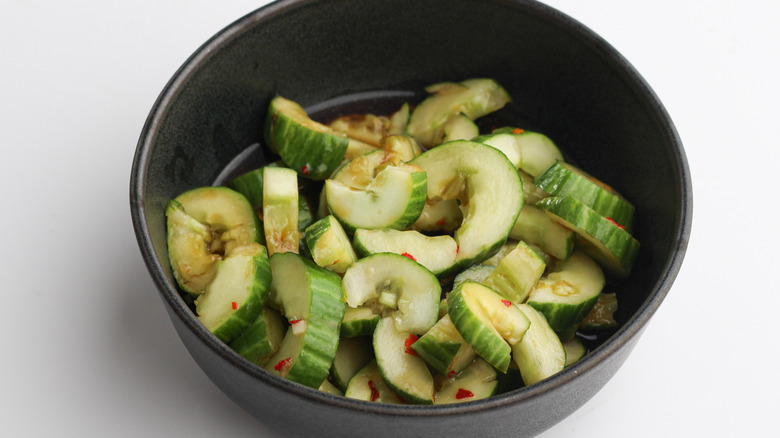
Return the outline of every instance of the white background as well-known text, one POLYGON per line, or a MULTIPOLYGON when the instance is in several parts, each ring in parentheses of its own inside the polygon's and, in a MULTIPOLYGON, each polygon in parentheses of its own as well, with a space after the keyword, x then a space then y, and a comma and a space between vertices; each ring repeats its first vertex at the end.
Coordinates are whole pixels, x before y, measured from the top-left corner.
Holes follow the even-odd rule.
MULTIPOLYGON (((218 30, 266 2, 254 1, 155 0, 138 2, 5 0, 0 8, 0 221, 2 257, 0 268, 2 348, 0 352, 0 428, 3 436, 268 436, 262 424, 234 405, 201 372, 176 336, 141 259, 131 226, 128 198, 129 173, 136 142, 149 109, 170 76, 198 46, 218 30)), ((665 0, 634 2, 619 0, 552 0, 547 3, 578 19, 614 45, 641 73, 668 108, 686 148, 694 184, 694 223, 688 254, 677 281, 627 363, 599 394, 572 416, 543 434, 545 438, 563 437, 770 436, 778 424, 777 334, 780 288, 777 281, 779 128, 778 9, 774 2, 665 0)))

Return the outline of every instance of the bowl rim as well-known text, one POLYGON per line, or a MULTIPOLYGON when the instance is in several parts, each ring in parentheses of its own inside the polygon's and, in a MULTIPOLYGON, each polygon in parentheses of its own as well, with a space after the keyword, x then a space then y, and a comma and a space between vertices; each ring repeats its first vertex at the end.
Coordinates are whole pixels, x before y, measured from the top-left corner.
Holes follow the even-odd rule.
POLYGON ((169 281, 153 247, 149 225, 146 219, 145 183, 148 172, 150 151, 154 144, 157 132, 171 102, 176 98, 183 84, 222 47, 229 43, 235 37, 280 14, 327 0, 278 0, 252 11, 222 29, 205 42, 179 67, 158 96, 144 124, 133 159, 130 182, 130 201, 132 222, 142 257, 162 299, 169 308, 200 341, 226 361, 253 379, 259 380, 291 395, 316 403, 327 403, 333 407, 390 416, 449 416, 499 408, 539 397, 591 372, 615 352, 630 344, 641 333, 668 293, 682 265, 691 231, 693 209, 691 177, 684 148, 671 118, 655 93, 631 64, 612 46, 588 27, 560 11, 535 0, 493 0, 493 2, 523 9, 527 13, 533 14, 575 35, 592 46, 604 60, 621 69, 632 88, 652 104, 657 120, 673 143, 682 195, 674 248, 650 294, 636 312, 604 342, 581 360, 557 374, 536 384, 484 399, 465 403, 446 405, 396 405, 371 403, 330 394, 278 377, 240 356, 202 326, 180 295, 178 289, 169 281))

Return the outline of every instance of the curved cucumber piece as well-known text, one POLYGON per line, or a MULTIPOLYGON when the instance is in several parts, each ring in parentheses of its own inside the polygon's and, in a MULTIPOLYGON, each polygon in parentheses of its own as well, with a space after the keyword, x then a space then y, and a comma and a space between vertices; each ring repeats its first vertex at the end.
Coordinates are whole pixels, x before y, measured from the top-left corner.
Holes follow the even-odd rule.
POLYGON ((539 281, 531 292, 528 298, 527 304, 543 313, 549 324, 562 340, 568 340, 572 338, 581 322, 594 306, 605 284, 604 274, 599 266, 589 257, 582 252, 576 251, 568 260, 560 262, 553 271, 539 281))
POLYGON ((390 119, 385 116, 380 116, 372 114, 349 114, 337 118, 329 122, 327 126, 334 130, 345 134, 349 137, 377 147, 380 145, 381 139, 388 135, 390 130, 390 119))
POLYGON ((372 309, 368 307, 347 307, 343 319, 340 330, 340 336, 342 339, 365 335, 372 335, 376 325, 382 317, 372 309))
POLYGON ((441 143, 457 140, 469 140, 475 137, 479 134, 479 129, 472 119, 462 113, 454 115, 443 125, 442 129, 444 136, 441 143))
POLYGON ((424 360, 417 356, 411 348, 416 337, 410 332, 397 330, 393 318, 387 317, 379 321, 373 336, 373 342, 377 365, 387 385, 402 398, 410 403, 421 404, 433 404, 434 383, 433 378, 424 360))
POLYGON ((498 385, 497 374, 495 369, 482 359, 476 358, 460 373, 443 381, 439 390, 435 391, 435 404, 447 404, 467 402, 487 398, 495 394, 498 385))
POLYGON ((357 229, 354 235, 353 241, 356 251, 362 256, 384 252, 390 252, 407 256, 418 262, 436 275, 450 268, 455 262, 457 250, 457 243, 451 236, 428 236, 413 230, 407 231, 402 231, 391 229, 377 229, 373 230, 357 229))
POLYGON ((570 366, 578 361, 584 357, 587 353, 587 349, 580 339, 576 338, 573 338, 568 341, 562 343, 566 356, 565 367, 570 366))
POLYGON ((630 233, 618 226, 579 201, 567 196, 562 198, 558 197, 548 197, 537 203, 538 207, 548 212, 552 218, 565 227, 574 231, 577 235, 577 245, 584 251, 593 258, 606 270, 617 277, 624 278, 629 275, 639 250, 640 244, 630 233))
POLYGON ((396 134, 397 135, 391 135, 382 139, 380 146, 385 151, 396 154, 401 161, 408 162, 423 152, 416 140, 412 136, 396 134))
POLYGON ((361 369, 374 359, 373 346, 370 338, 366 337, 356 337, 340 340, 331 368, 331 375, 336 386, 341 390, 346 391, 350 379, 361 369))
POLYGON ((514 303, 523 303, 544 272, 546 264, 538 254, 524 242, 520 241, 512 251, 508 253, 481 283, 493 289, 514 303))
POLYGON ((251 244, 234 250, 231 255, 219 262, 212 282, 207 286, 204 294, 200 295, 195 302, 198 318, 205 327, 223 341, 229 343, 250 326, 262 310, 268 297, 271 280, 271 272, 265 247, 258 244, 251 244))
POLYGON ((530 326, 523 339, 512 347, 513 357, 520 371, 523 380, 526 385, 532 385, 559 372, 564 368, 566 360, 566 353, 559 338, 550 327, 543 314, 527 304, 516 305, 530 321, 530 326))
POLYGON ((615 328, 618 324, 615 319, 614 315, 618 308, 618 301, 615 293, 604 293, 602 292, 591 310, 585 317, 579 327, 584 330, 593 331, 605 330, 615 328))
POLYGON ((263 226, 269 255, 282 252, 299 252, 301 233, 298 228, 299 198, 297 173, 289 168, 266 166, 263 170, 263 226))
POLYGON ((615 222, 623 226, 630 232, 632 228, 635 209, 633 205, 612 188, 578 168, 568 163, 557 161, 549 168, 535 178, 534 184, 554 196, 560 197, 569 196, 588 206, 601 215, 610 218, 615 222))
POLYGON ((451 376, 460 372, 474 360, 476 353, 458 332, 448 315, 444 315, 428 332, 411 345, 413 350, 435 370, 444 376, 451 376))
POLYGON ((404 256, 390 253, 379 253, 359 260, 346 271, 342 280, 343 298, 350 307, 356 308, 370 302, 392 316, 398 330, 421 334, 425 333, 436 323, 441 295, 441 287, 437 278, 428 270, 418 263, 404 256))
POLYGON ((453 281, 453 289, 457 288, 461 284, 467 281, 470 281, 482 284, 485 280, 495 268, 495 266, 487 264, 481 264, 477 265, 474 265, 456 275, 453 281))
POLYGON ((452 199, 459 199, 465 208, 464 219, 454 236, 458 244, 458 251, 455 264, 447 273, 452 273, 490 257, 505 242, 510 231, 514 225, 523 205, 522 183, 516 170, 503 153, 489 146, 468 141, 453 141, 427 151, 410 162, 426 171, 428 176, 428 199, 434 201, 452 199))
POLYGON ((450 200, 433 201, 427 200, 418 219, 412 226, 413 229, 425 232, 443 231, 447 233, 451 233, 459 227, 463 219, 463 213, 460 207, 457 199, 448 199, 450 200))
POLYGON ((344 395, 342 391, 327 379, 326 378, 317 390, 328 393, 333 395, 340 396, 344 395))
POLYGON ((507 371, 511 357, 511 345, 520 342, 529 326, 529 319, 512 303, 488 287, 472 282, 467 281, 460 285, 447 296, 448 313, 454 325, 464 338, 480 356, 497 369, 503 373, 507 371))
POLYGON ((502 127, 493 131, 493 134, 511 134, 514 138, 521 158, 517 168, 535 177, 549 167, 558 160, 563 160, 562 154, 553 141, 543 134, 512 127, 502 127))
POLYGON ((237 192, 225 187, 204 187, 187 191, 169 202, 166 209, 168 255, 174 277, 181 289, 193 296, 201 295, 213 279, 216 272, 217 263, 223 258, 221 254, 228 256, 236 248, 260 241, 259 221, 254 210, 245 197, 237 192))
POLYGON ((535 204, 542 199, 551 196, 534 184, 534 178, 530 175, 522 170, 518 170, 523 186, 524 196, 524 202, 526 206, 535 204))
POLYGON ((344 395, 349 398, 377 403, 400 404, 405 403, 386 383, 377 365, 376 360, 372 360, 368 364, 358 371, 350 380, 344 395))
POLYGON ((514 166, 518 168, 522 162, 522 155, 518 144, 512 134, 504 133, 494 134, 490 134, 473 137, 471 141, 485 144, 501 151, 514 166))
POLYGON ((541 209, 532 205, 524 205, 509 235, 511 239, 521 240, 527 243, 537 245, 546 253, 558 259, 567 259, 574 249, 576 239, 573 231, 565 227, 551 217, 541 209))
POLYGON ((305 230, 305 241, 313 259, 317 265, 337 273, 342 273, 357 260, 357 256, 344 230, 341 225, 331 214, 317 221, 305 230))
POLYGON ((265 306, 257 318, 247 330, 242 333, 230 343, 230 347, 239 354, 255 364, 264 365, 267 358, 272 354, 278 351, 281 345, 286 330, 281 315, 275 310, 267 306, 265 306))
POLYGON ((429 148, 440 144, 444 137, 443 128, 451 118, 461 113, 473 120, 500 109, 512 100, 504 88, 492 79, 477 78, 463 81, 459 83, 445 82, 434 84, 426 88, 426 91, 433 94, 416 106, 411 115, 407 131, 413 136, 425 147, 429 148))
POLYGON ((289 252, 273 254, 269 259, 273 276, 271 298, 272 304, 281 309, 284 315, 291 323, 280 349, 266 364, 266 369, 275 374, 313 388, 318 388, 327 376, 339 341, 339 328, 346 307, 341 299, 340 278, 337 274, 319 267, 297 254, 289 252))

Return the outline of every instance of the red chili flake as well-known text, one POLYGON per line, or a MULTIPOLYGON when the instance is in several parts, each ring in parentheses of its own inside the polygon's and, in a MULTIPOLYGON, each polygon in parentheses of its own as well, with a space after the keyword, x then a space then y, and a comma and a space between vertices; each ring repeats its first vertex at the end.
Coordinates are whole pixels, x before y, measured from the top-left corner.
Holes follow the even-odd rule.
POLYGON ((238 309, 238 305, 237 302, 232 302, 231 305, 233 310, 237 310, 238 309))
POLYGON ((458 254, 460 249, 458 244, 456 247, 456 254, 458 254))
POLYGON ((373 381, 369 380, 368 385, 371 392, 371 396, 370 401, 374 402, 375 401, 380 397, 380 394, 373 382, 373 381))
POLYGON ((278 362, 274 367, 275 371, 279 371, 283 368, 290 365, 292 361, 293 360, 289 357, 278 362))
POLYGON ((307 164, 301 168, 302 175, 308 175, 310 170, 310 166, 307 164))
POLYGON ((516 129, 513 129, 512 133, 515 134, 520 134, 524 132, 524 130, 519 128, 514 128, 516 129))
POLYGON ((457 372, 453 371, 455 370, 451 370, 447 373, 447 377, 450 378, 451 378, 457 375, 457 372))
POLYGON ((332 265, 337 265, 335 264, 339 263, 340 259, 337 259, 330 264, 332 265))
POLYGON ((417 261, 416 258, 407 252, 405 252, 401 254, 401 255, 410 259, 414 261, 417 261))
POLYGON ((616 222, 610 217, 606 217, 607 220, 616 226, 622 229, 625 229, 625 226, 621 225, 616 222))
POLYGON ((441 219, 439 220, 435 223, 437 226, 443 226, 445 224, 445 220, 443 219, 441 219))
POLYGON ((461 388, 459 388, 457 393, 456 395, 456 399, 460 400, 462 399, 474 397, 474 393, 468 390, 461 388))
POLYGON ((511 301, 505 300, 503 299, 501 300, 503 304, 507 307, 511 307, 512 304, 511 301))
POLYGON ((411 348, 414 343, 418 340, 418 336, 413 334, 410 334, 408 338, 405 341, 405 345, 406 349, 405 352, 412 355, 417 356, 417 355, 416 351, 411 348))
POLYGON ((293 320, 289 320, 290 324, 296 324, 302 321, 302 319, 297 319, 293 320))

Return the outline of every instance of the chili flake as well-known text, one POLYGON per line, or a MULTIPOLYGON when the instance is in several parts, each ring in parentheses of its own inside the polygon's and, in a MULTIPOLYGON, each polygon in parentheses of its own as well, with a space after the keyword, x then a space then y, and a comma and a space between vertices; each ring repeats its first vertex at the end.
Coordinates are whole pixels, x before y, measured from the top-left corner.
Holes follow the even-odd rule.
POLYGON ((445 220, 443 219, 441 219, 439 220, 435 223, 437 226, 443 226, 445 224, 445 220))
POLYGON ((462 399, 474 397, 474 393, 470 391, 463 388, 459 388, 457 393, 456 395, 456 399, 460 400, 462 399))
POLYGON ((418 340, 418 336, 413 334, 410 334, 408 338, 405 341, 405 345, 406 349, 405 352, 412 355, 417 356, 417 355, 416 351, 411 348, 414 343, 418 340))
POLYGON ((451 370, 447 373, 447 377, 450 378, 451 378, 457 375, 457 372, 453 371, 455 370, 451 370))
POLYGON ((375 386, 372 380, 369 380, 368 383, 369 388, 371 392, 371 396, 370 401, 374 402, 375 401, 380 397, 380 393, 379 392, 375 386))
POLYGON ((511 307, 512 304, 511 301, 505 300, 503 299, 501 300, 503 304, 507 307, 511 307))
POLYGON ((405 252, 401 254, 401 255, 410 259, 414 261, 417 261, 416 258, 407 252, 405 252))
POLYGON ((237 310, 238 308, 238 306, 237 302, 233 302, 232 301, 231 306, 233 310, 237 310))
POLYGON ((515 134, 520 134, 524 132, 524 130, 519 128, 514 128, 516 129, 513 129, 512 133, 515 134))
POLYGON ((310 166, 307 164, 301 168, 302 175, 308 175, 310 170, 310 166))
POLYGON ((289 366, 293 360, 289 357, 280 361, 274 366, 274 370, 279 371, 280 371, 284 368, 289 366))
POLYGON ((616 226, 622 229, 625 229, 625 226, 621 225, 616 222, 610 217, 606 217, 607 220, 616 226))
POLYGON ((302 321, 302 319, 297 319, 293 320, 289 320, 290 324, 296 324, 302 321))

